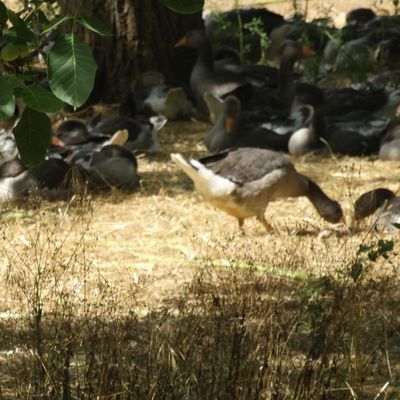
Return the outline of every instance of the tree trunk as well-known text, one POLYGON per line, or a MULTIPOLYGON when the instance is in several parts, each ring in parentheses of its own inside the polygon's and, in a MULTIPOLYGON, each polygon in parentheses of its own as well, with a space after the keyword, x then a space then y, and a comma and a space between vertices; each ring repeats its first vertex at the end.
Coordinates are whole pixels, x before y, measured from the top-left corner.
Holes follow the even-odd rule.
POLYGON ((75 13, 78 9, 78 15, 92 16, 106 23, 112 28, 113 36, 109 38, 102 37, 87 30, 79 30, 79 34, 91 48, 98 66, 95 88, 90 100, 95 101, 119 101, 127 96, 132 81, 137 74, 149 70, 156 70, 162 72, 168 80, 172 80, 187 86, 195 55, 190 52, 175 49, 174 45, 181 36, 189 30, 202 27, 203 23, 200 13, 188 15, 177 14, 160 4, 159 0, 80 0, 76 1, 64 0, 61 5, 63 12, 75 13))

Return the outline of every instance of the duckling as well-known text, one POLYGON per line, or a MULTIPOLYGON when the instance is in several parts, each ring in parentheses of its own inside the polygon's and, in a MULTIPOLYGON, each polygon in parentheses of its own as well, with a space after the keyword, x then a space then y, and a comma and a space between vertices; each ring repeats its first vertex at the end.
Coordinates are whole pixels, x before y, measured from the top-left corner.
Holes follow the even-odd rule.
POLYGON ((379 188, 362 194, 354 204, 354 209, 353 222, 357 224, 361 220, 377 212, 377 218, 374 224, 375 231, 384 232, 399 232, 400 222, 400 198, 395 195, 391 190, 384 188, 379 188))
POLYGON ((343 220, 343 213, 339 203, 329 198, 315 182, 305 176, 297 172, 294 166, 289 160, 277 153, 269 150, 252 148, 240 148, 229 150, 198 160, 187 160, 180 154, 171 154, 171 158, 182 171, 192 179, 197 189, 207 201, 223 211, 235 217, 242 232, 243 232, 244 219, 255 216, 269 231, 272 227, 265 217, 265 211, 270 201, 279 198, 306 196, 314 206, 321 217, 332 223, 337 223, 343 220))

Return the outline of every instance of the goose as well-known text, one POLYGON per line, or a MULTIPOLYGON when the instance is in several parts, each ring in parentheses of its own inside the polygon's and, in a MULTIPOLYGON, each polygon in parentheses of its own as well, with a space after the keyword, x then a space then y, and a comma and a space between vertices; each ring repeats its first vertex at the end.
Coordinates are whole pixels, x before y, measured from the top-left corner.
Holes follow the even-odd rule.
POLYGON ((0 165, 0 178, 6 178, 15 177, 19 175, 23 172, 28 169, 26 165, 18 158, 15 158, 15 159, 7 161, 0 165))
POLYGON ((64 158, 69 164, 74 165, 79 165, 83 167, 83 168, 87 168, 90 164, 93 154, 100 151, 106 146, 111 145, 115 145, 124 146, 127 142, 129 135, 127 129, 117 131, 110 138, 100 143, 93 143, 91 142, 78 146, 66 148, 64 145, 63 149, 69 151, 68 156, 64 158))
POLYGON ((400 224, 400 198, 395 195, 391 190, 384 188, 378 188, 365 193, 358 198, 354 204, 354 210, 353 221, 356 225, 361 220, 373 214, 377 215, 376 221, 374 223, 374 229, 380 232, 399 232, 400 224))
POLYGON ((41 195, 46 191, 56 189, 61 186, 71 166, 64 161, 59 159, 48 159, 36 166, 25 170, 18 174, 10 174, 15 176, 4 177, 0 179, 0 201, 11 201, 26 197, 31 193, 35 193, 41 195))
POLYGON ((253 62, 257 62, 261 59, 262 51, 259 38, 247 29, 245 25, 251 23, 255 20, 260 21, 263 32, 270 34, 273 30, 284 22, 284 17, 264 8, 237 8, 221 13, 208 13, 205 17, 205 28, 207 35, 213 43, 224 47, 229 46, 238 50, 239 42, 236 36, 231 34, 232 30, 237 31, 238 27, 238 16, 240 16, 242 26, 243 42, 244 46, 250 47, 250 51, 247 55, 253 62), (221 19, 229 25, 232 29, 225 30, 221 29, 221 19))
POLYGON ((291 108, 292 110, 305 104, 313 105, 320 114, 326 117, 343 117, 347 114, 357 111, 366 111, 378 118, 382 117, 393 118, 396 116, 397 110, 400 104, 400 90, 395 90, 391 92, 387 92, 382 89, 360 90, 351 88, 331 89, 322 89, 314 85, 307 83, 299 83, 295 85, 294 93, 294 97, 291 108))
POLYGON ((18 154, 18 150, 16 144, 15 139, 10 129, 6 129, 8 130, 0 130, 0 164, 14 159, 16 158, 18 154))
POLYGON ((257 89, 260 85, 252 86, 252 75, 246 73, 247 67, 241 70, 223 69, 215 69, 211 45, 203 30, 191 30, 176 43, 175 47, 187 47, 197 50, 197 60, 191 73, 190 82, 190 86, 196 97, 198 104, 202 104, 204 95, 207 92, 220 98, 230 94, 237 95, 247 108, 262 107, 266 105, 271 105, 275 108, 289 107, 293 96, 294 80, 294 66, 297 61, 303 58, 314 56, 316 54, 310 48, 294 41, 286 41, 282 47, 282 56, 279 69, 278 87, 275 93, 270 93, 270 88, 262 88, 257 89))
POLYGON ((266 148, 279 151, 287 151, 288 140, 292 132, 311 123, 312 116, 311 107, 304 107, 293 114, 292 118, 278 119, 271 119, 270 116, 261 113, 241 112, 241 102, 234 96, 228 96, 224 101, 223 106, 223 110, 213 127, 209 130, 205 139, 206 148, 211 152, 217 152, 228 148, 237 147, 253 147, 266 148))
POLYGON ((375 12, 370 8, 357 8, 349 11, 346 15, 346 24, 349 25, 353 25, 362 26, 364 25, 375 18, 376 16, 375 12))
MULTIPOLYGON (((157 71, 151 70, 141 74, 136 78, 131 86, 131 101, 128 101, 128 106, 132 103, 132 107, 136 114, 146 116, 161 115, 170 120, 188 119, 194 115, 196 111, 193 104, 184 88, 174 84, 167 83, 164 78, 163 74, 157 71)), ((125 113, 132 115, 133 113, 126 109, 125 113)))
POLYGON ((390 122, 390 118, 373 118, 367 113, 359 112, 352 114, 352 118, 339 118, 323 119, 319 113, 316 113, 313 123, 295 132, 290 136, 288 146, 289 153, 293 155, 302 155, 321 148, 327 144, 330 151, 336 154, 355 156, 369 155, 378 152, 382 136, 388 127, 390 122))
POLYGON ((157 138, 158 134, 167 122, 167 119, 163 116, 155 116, 148 118, 135 119, 124 116, 115 116, 117 117, 101 118, 96 120, 93 126, 90 127, 90 134, 103 135, 110 137, 117 131, 122 130, 128 130, 128 139, 125 144, 124 147, 132 151, 142 151, 152 153, 158 151, 160 147, 157 138))
POLYGON ((66 147, 80 145, 88 143, 99 143, 103 142, 111 136, 104 134, 97 134, 89 131, 86 125, 82 121, 78 120, 71 119, 63 121, 57 128, 56 131, 56 136, 66 147))
POLYGON ((113 144, 102 147, 100 150, 93 153, 91 158, 89 167, 87 169, 89 188, 93 191, 103 191, 112 188, 116 188, 127 192, 131 192, 137 188, 140 179, 137 173, 137 161, 135 156, 127 149, 119 145, 113 144))
POLYGON ((391 129, 385 136, 382 140, 379 151, 379 158, 383 160, 400 160, 400 125, 397 125, 391 129))
POLYGON ((296 74, 294 70, 297 61, 315 56, 315 52, 310 47, 298 42, 291 40, 286 40, 281 47, 281 59, 279 64, 278 77, 278 86, 272 90, 269 86, 261 87, 256 87, 249 85, 240 86, 230 93, 237 96, 241 101, 244 109, 255 110, 270 109, 278 113, 285 113, 289 112, 295 93, 295 82, 296 74))
POLYGON ((180 169, 193 180, 196 188, 204 197, 206 201, 237 219, 240 231, 244 232, 244 219, 255 216, 262 223, 267 230, 271 230, 273 226, 265 219, 265 211, 270 201, 279 198, 306 196, 311 202, 321 217, 332 223, 337 223, 343 221, 343 213, 339 203, 329 198, 316 183, 307 177, 297 172, 290 160, 271 150, 251 148, 239 148, 229 150, 197 160, 187 159, 178 153, 171 154, 171 158, 180 169))
POLYGON ((197 29, 188 32, 175 44, 175 48, 186 47, 197 51, 197 59, 190 76, 190 87, 196 98, 197 105, 202 104, 203 94, 208 92, 220 97, 246 84, 246 78, 241 74, 226 70, 220 71, 214 69, 213 53, 211 44, 204 31, 197 29))
POLYGON ((306 124, 291 134, 288 143, 288 152, 292 155, 297 156, 304 155, 320 148, 324 145, 321 139, 328 140, 325 123, 319 114, 315 113, 314 107, 308 105, 304 105, 296 111, 306 113, 307 117, 306 124))

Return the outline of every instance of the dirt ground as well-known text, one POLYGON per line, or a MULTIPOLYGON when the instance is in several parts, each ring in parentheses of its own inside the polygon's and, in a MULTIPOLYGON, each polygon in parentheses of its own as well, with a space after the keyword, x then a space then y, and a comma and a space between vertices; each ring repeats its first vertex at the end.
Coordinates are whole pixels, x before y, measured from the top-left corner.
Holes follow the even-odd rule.
MULTIPOLYGON (((161 153, 140 157, 138 170, 142 180, 140 190, 130 196, 116 192, 92 200, 93 216, 89 226, 85 256, 93 268, 93 276, 100 274, 107 282, 122 289, 128 285, 140 283, 140 297, 144 308, 162 307, 165 301, 170 301, 188 283, 203 264, 211 262, 217 266, 243 262, 253 265, 280 267, 285 273, 314 274, 318 275, 330 272, 338 265, 346 265, 353 259, 360 244, 387 236, 377 235, 369 229, 371 221, 360 230, 350 232, 345 225, 333 226, 320 218, 306 198, 279 200, 269 205, 266 216, 275 228, 274 233, 266 233, 262 225, 254 219, 246 219, 245 224, 246 235, 239 234, 236 220, 204 202, 187 177, 176 169, 169 156, 173 152, 180 152, 188 156, 198 157, 207 153, 202 141, 208 125, 200 122, 169 122, 160 136, 161 153), (288 264, 292 270, 284 270, 288 264)), ((330 197, 338 200, 342 205, 347 221, 351 220, 352 203, 362 192, 379 187, 386 187, 395 191, 399 189, 400 166, 398 162, 385 162, 372 158, 338 158, 331 156, 308 156, 293 160, 298 170, 316 181, 330 197)), ((44 218, 57 218, 67 207, 66 203, 54 204, 49 203, 27 213, 26 208, 4 207, 1 213, 3 232, 17 246, 26 242, 30 232, 41 225, 44 218)), ((1 303, 0 311, 9 313, 12 300, 6 296, 1 303)), ((67 233, 61 230, 54 233, 62 239, 67 233)), ((68 255, 69 238, 63 247, 68 255)), ((7 263, 3 258, 3 273, 7 263)))
MULTIPOLYGON (((170 159, 170 152, 181 152, 188 156, 198 157, 207 153, 202 141, 209 124, 191 121, 187 122, 169 122, 160 136, 161 150, 159 154, 140 156, 139 161, 139 173, 142 179, 140 190, 129 196, 115 193, 93 200, 93 218, 89 229, 90 245, 86 253, 87 258, 96 267, 96 271, 118 286, 134 282, 145 282, 142 288, 142 298, 146 306, 158 306, 192 278, 202 261, 211 260, 217 264, 253 259, 255 263, 285 267, 295 259, 296 272, 321 274, 332 268, 335 263, 344 262, 354 256, 360 244, 365 240, 373 240, 374 234, 366 227, 359 232, 349 232, 345 226, 333 227, 321 219, 306 199, 289 199, 271 204, 267 211, 267 219, 275 225, 275 233, 265 233, 262 226, 254 220, 245 220, 246 236, 239 235, 236 221, 202 201, 201 196, 194 191, 192 182, 175 168, 170 159)), ((396 191, 399 187, 400 166, 398 162, 384 162, 373 158, 346 158, 308 156, 294 160, 298 170, 315 180, 328 194, 342 204, 348 223, 351 218, 352 201, 365 191, 382 186, 396 191)), ((2 206, 1 219, 6 222, 4 234, 10 238, 25 238, 27 231, 40 224, 40 212, 35 210, 26 215, 25 210, 19 211, 10 206, 2 206)), ((309 8, 316 12, 321 7, 328 7, 335 15, 365 2, 336 2, 331 6, 324 1, 309 2, 309 8)), ((207 0, 206 9, 227 9, 233 5, 233 1, 207 0)), ((269 8, 287 15, 285 11, 290 3, 268 4, 269 8)), ((47 204, 50 213, 60 212, 66 208, 65 204, 47 204)), ((9 311, 10 304, 5 298, 0 311, 9 311)), ((246 5, 251 2, 241 0, 239 5, 246 5)))

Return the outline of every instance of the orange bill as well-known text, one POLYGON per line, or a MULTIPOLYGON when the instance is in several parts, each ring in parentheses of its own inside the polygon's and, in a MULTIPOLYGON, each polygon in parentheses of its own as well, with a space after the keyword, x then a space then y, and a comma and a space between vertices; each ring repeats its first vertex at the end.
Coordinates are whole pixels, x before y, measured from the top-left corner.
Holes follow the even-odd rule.
POLYGON ((176 48, 180 47, 184 47, 187 43, 187 39, 186 36, 184 36, 173 46, 176 48))
POLYGON ((310 47, 305 45, 303 46, 302 47, 302 52, 303 56, 308 57, 314 56, 315 54, 314 50, 310 47))
POLYGON ((233 133, 234 129, 234 118, 230 117, 227 117, 225 120, 225 128, 228 133, 233 133))
POLYGON ((53 135, 51 139, 51 144, 55 146, 64 147, 65 145, 63 141, 56 136, 53 135))

